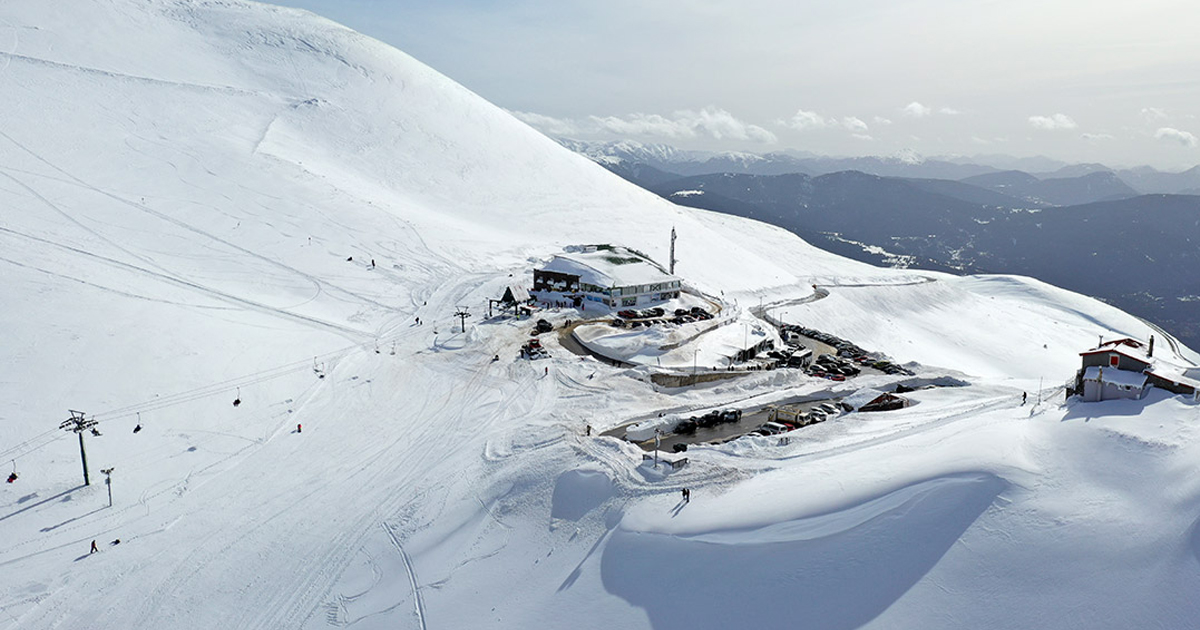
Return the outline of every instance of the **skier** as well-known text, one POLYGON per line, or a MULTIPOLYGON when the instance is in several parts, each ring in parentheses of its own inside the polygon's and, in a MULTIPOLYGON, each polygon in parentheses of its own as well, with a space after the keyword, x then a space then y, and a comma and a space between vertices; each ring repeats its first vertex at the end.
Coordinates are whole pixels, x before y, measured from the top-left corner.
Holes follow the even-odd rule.
POLYGON ((685 502, 690 503, 690 489, 685 488, 683 491, 684 495, 685 502))
POLYGON ((302 431, 302 425, 299 423, 298 422, 296 432, 299 433, 303 432, 302 431))
POLYGON ((548 367, 545 367, 545 370, 544 375, 547 376, 548 376, 548 367))
POLYGON ((371 259, 371 267, 373 270, 376 266, 375 261, 374 259, 371 259))
POLYGON ((95 553, 99 551, 95 540, 94 539, 91 543, 91 547, 89 553, 89 555, 93 553, 95 553))
POLYGON ((1025 405, 1027 401, 1027 392, 1023 392, 1022 397, 1022 405, 1025 405))
POLYGON ((586 436, 590 436, 592 431, 592 428, 589 423, 586 427, 585 434, 586 436))

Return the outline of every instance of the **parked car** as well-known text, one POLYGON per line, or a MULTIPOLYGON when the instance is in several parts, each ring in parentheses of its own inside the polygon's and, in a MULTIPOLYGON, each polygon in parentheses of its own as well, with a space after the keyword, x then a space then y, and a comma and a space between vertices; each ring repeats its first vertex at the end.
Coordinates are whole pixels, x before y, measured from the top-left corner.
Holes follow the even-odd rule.
POLYGON ((721 416, 720 412, 713 410, 695 419, 699 427, 707 428, 715 426, 720 420, 721 416))
POLYGON ((825 412, 830 415, 837 414, 839 410, 837 406, 831 403, 826 402, 818 405, 817 408, 825 412))
POLYGON ((618 312, 618 316, 627 319, 634 319, 638 317, 638 313, 633 310, 622 310, 618 312))
POLYGON ((647 316, 652 317, 661 317, 665 315, 665 311, 660 307, 653 307, 646 310, 647 316))
POLYGON ((678 434, 691 434, 696 432, 697 424, 694 419, 689 419, 679 423, 673 431, 678 434))
POLYGON ((674 316, 680 317, 686 315, 690 313, 688 309, 678 308, 674 311, 674 316))
POLYGON ((685 443, 677 443, 672 446, 672 451, 676 453, 685 452, 688 450, 688 445, 685 443))
POLYGON ((540 333, 545 332, 549 332, 553 329, 553 325, 548 321, 544 319, 539 319, 536 323, 535 330, 540 333))
POLYGON ((774 435, 787 432, 791 430, 785 425, 775 422, 767 422, 760 427, 761 430, 767 431, 769 435, 774 435))
POLYGON ((720 417, 721 422, 728 423, 735 423, 739 422, 742 416, 742 411, 739 409, 722 410, 720 417))

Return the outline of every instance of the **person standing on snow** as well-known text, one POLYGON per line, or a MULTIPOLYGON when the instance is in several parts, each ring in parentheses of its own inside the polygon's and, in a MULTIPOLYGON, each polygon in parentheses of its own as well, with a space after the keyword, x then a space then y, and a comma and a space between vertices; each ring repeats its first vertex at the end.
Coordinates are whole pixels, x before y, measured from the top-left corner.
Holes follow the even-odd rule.
POLYGON ((91 543, 91 547, 89 552, 89 556, 90 554, 98 552, 97 542, 94 539, 91 543))

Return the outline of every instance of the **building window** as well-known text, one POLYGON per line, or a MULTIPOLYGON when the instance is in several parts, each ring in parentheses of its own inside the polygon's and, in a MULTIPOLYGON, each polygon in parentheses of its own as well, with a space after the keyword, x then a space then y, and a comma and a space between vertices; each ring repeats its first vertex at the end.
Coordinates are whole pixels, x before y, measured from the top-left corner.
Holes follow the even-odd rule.
POLYGON ((1109 362, 1110 366, 1115 367, 1119 365, 1119 355, 1110 355, 1109 362))
POLYGON ((623 306, 632 306, 636 304, 636 297, 629 297, 627 298, 623 298, 621 302, 623 306))

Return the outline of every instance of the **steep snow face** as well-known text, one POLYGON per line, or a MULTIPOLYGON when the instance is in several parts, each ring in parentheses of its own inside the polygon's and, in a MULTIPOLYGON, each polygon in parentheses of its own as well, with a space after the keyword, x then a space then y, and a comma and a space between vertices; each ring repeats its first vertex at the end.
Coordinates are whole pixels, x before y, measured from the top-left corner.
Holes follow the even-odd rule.
MULTIPOLYGON (((714 627, 734 618, 747 627, 995 627, 1014 617, 1020 626, 1175 625, 1194 618, 1197 577, 1196 405, 1163 395, 1110 406, 1061 404, 1061 384, 1095 334, 1144 336, 1141 322, 1097 302, 1021 278, 962 278, 872 268, 821 252, 775 228, 737 218, 674 207, 566 150, 402 53, 307 13, 242 2, 149 0, 14 0, 0 4, 0 323, 6 342, 0 345, 0 453, 21 475, 0 489, 0 628, 563 627, 714 627), (912 408, 880 415, 853 414, 810 428, 786 445, 764 437, 693 448, 682 471, 655 470, 636 446, 597 434, 627 422, 718 407, 752 407, 797 396, 828 397, 897 383, 881 375, 839 385, 781 370, 684 390, 655 387, 641 370, 622 370, 570 354, 553 335, 543 336, 552 360, 514 360, 529 324, 483 317, 487 302, 565 244, 610 242, 633 247, 665 262, 671 227, 678 229, 678 274, 741 314, 758 310, 835 333, 912 365, 927 382, 954 371, 971 386, 914 392, 912 408), (101 436, 84 435, 93 485, 81 486, 77 437, 57 428, 71 408, 98 419, 101 436), (452 314, 465 305, 473 314, 464 332, 452 314), (694 489, 692 504, 678 502, 681 487, 694 489), (1021 406, 1042 375, 1047 387, 1021 406)), ((582 313, 548 313, 556 324, 582 313)))

